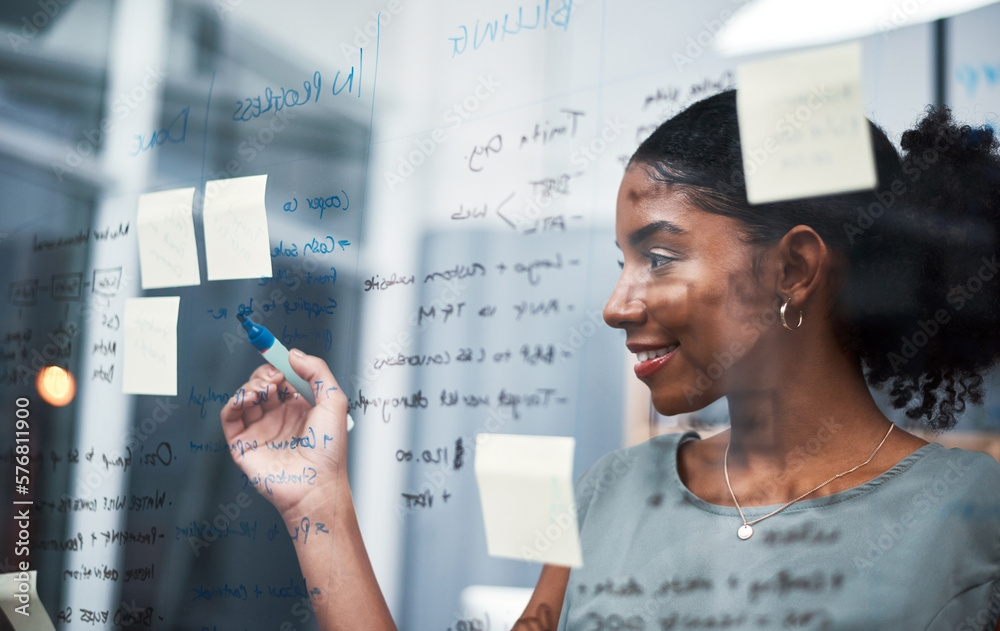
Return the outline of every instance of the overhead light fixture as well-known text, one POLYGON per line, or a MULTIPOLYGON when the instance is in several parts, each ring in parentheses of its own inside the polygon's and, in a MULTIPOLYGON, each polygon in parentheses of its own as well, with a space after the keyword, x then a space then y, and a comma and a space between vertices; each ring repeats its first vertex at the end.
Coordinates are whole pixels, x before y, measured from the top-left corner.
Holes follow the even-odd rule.
POLYGON ((715 50, 723 56, 739 56, 829 44, 888 32, 897 28, 930 22, 963 13, 997 2, 997 0, 839 0, 835 2, 815 0, 754 0, 737 11, 715 38, 715 50))

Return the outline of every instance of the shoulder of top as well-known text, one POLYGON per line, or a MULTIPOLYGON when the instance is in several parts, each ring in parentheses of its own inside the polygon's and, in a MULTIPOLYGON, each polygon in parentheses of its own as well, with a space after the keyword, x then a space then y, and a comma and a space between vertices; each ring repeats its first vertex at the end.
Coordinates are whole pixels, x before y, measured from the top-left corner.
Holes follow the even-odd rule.
POLYGON ((658 435, 638 444, 616 449, 601 456, 588 471, 591 475, 612 467, 618 473, 623 473, 627 470, 633 470, 636 464, 658 462, 665 456, 676 452, 679 443, 688 438, 698 438, 697 434, 693 432, 684 432, 658 435))
POLYGON ((981 467, 988 469, 993 468, 1000 470, 1000 463, 992 456, 982 451, 974 450, 958 447, 947 447, 941 445, 942 448, 937 450, 938 456, 950 461, 962 461, 972 466, 981 467))
POLYGON ((933 463, 944 471, 950 471, 952 480, 957 477, 964 478, 968 475, 968 484, 984 484, 996 483, 995 488, 1000 488, 1000 462, 990 455, 983 452, 954 447, 952 448, 939 448, 934 451, 932 457, 927 459, 929 463, 933 463))

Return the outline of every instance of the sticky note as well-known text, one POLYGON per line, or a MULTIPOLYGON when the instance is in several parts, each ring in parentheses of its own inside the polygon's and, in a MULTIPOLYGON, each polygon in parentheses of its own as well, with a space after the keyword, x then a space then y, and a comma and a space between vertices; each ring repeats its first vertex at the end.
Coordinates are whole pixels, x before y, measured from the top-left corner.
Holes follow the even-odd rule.
POLYGON ((492 556, 535 561, 573 567, 583 566, 572 484, 572 469, 575 440, 570 437, 493 434, 478 434, 474 468, 479 489, 487 540, 488 553, 492 556))
MULTIPOLYGON (((55 627, 38 597, 36 585, 37 572, 33 570, 0 574, 0 607, 15 631, 55 631, 55 627)), ((17 506, 15 513, 22 508, 17 506)))
POLYGON ((271 256, 265 205, 266 175, 210 181, 206 183, 203 216, 205 239, 207 274, 208 280, 218 280, 271 277, 271 256))
POLYGON ((159 297, 131 298, 126 300, 123 325, 124 339, 123 368, 123 392, 131 394, 150 394, 175 396, 177 392, 177 325, 180 298, 176 296, 159 297))
POLYGON ((874 188, 877 182, 870 135, 861 90, 861 44, 856 42, 742 65, 737 68, 739 130, 748 201, 762 203, 874 188))
POLYGON ((200 272, 192 212, 194 188, 182 188, 141 195, 139 199, 137 222, 142 289, 196 285, 200 284, 200 272))

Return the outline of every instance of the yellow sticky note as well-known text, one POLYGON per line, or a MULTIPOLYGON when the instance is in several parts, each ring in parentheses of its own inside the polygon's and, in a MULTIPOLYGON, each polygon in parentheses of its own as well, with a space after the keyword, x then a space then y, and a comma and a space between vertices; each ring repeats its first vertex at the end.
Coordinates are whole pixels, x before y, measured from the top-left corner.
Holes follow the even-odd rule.
POLYGON ((201 283, 192 212, 194 188, 183 188, 145 194, 139 197, 137 223, 141 276, 142 289, 197 285, 201 283))
POLYGON ((206 183, 203 216, 207 274, 208 280, 218 280, 271 277, 270 245, 265 205, 266 175, 210 181, 206 183))
POLYGON ((583 566, 572 484, 572 469, 575 440, 570 437, 493 434, 478 434, 474 468, 479 489, 489 554, 493 556, 534 561, 572 567, 583 566))
POLYGON ((126 300, 123 324, 124 341, 122 391, 131 394, 151 394, 175 396, 177 392, 177 327, 180 297, 176 296, 132 298, 126 300))
POLYGON ((752 203, 763 203, 875 188, 876 173, 869 130, 861 90, 861 45, 856 42, 742 65, 737 68, 739 130, 748 200, 752 203))

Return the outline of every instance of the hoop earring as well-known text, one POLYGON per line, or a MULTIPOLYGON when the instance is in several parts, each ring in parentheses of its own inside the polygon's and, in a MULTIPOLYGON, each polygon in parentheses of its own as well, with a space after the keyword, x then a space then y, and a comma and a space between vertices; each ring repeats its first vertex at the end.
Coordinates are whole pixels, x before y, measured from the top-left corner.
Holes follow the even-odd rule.
POLYGON ((791 296, 789 296, 781 306, 779 312, 781 322, 784 328, 790 331, 794 331, 801 327, 803 319, 803 312, 801 309, 800 312, 798 322, 795 327, 790 327, 786 320, 786 310, 791 300, 791 296))

